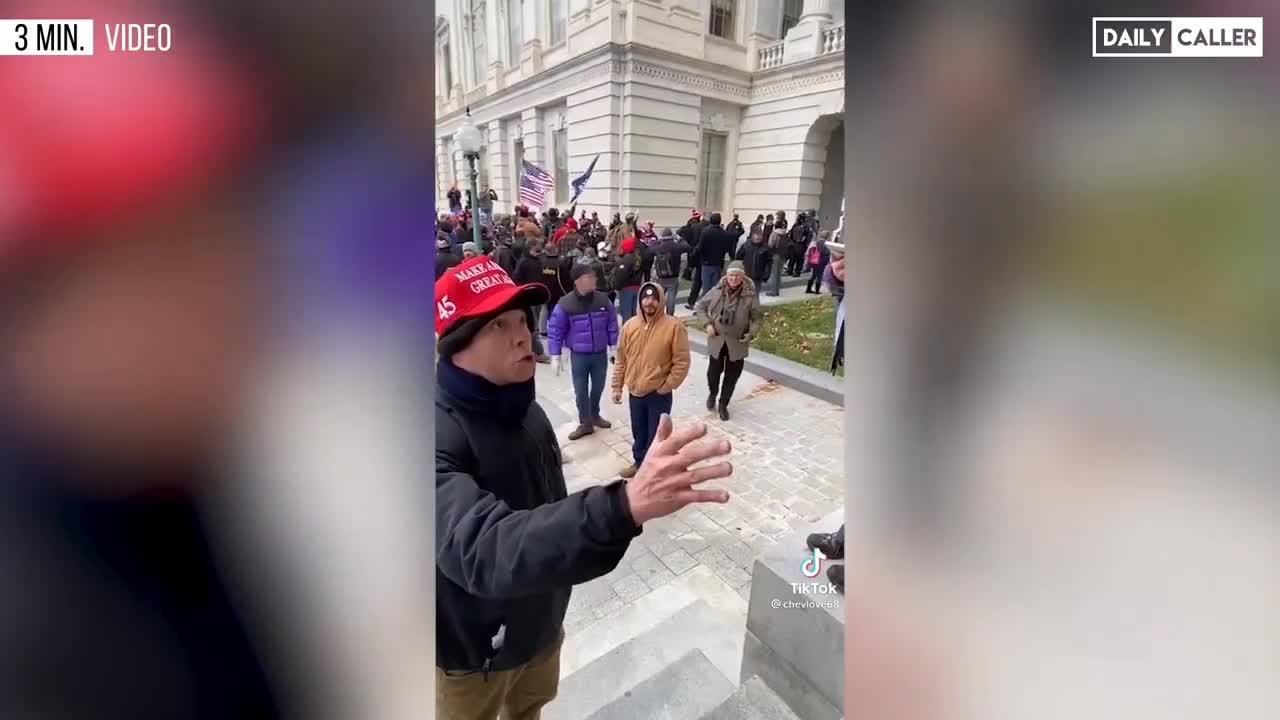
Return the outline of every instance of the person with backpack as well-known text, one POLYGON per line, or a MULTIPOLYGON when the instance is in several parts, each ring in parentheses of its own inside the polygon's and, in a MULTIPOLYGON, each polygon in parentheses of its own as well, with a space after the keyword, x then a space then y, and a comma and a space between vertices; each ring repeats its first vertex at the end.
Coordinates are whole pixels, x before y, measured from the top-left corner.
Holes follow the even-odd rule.
POLYGON ((667 314, 674 317, 676 300, 680 282, 681 258, 690 252, 690 246, 669 227, 663 229, 658 244, 653 248, 654 266, 654 279, 662 288, 665 298, 667 314))
POLYGON ((622 240, 615 266, 613 270, 612 284, 618 295, 618 310, 623 324, 636 314, 636 304, 639 290, 643 282, 643 268, 644 256, 634 236, 628 236, 622 240))
POLYGON ((753 282, 758 297, 769 275, 773 254, 766 243, 762 234, 757 231, 752 233, 747 243, 743 244, 736 255, 736 259, 742 262, 747 275, 753 282))
POLYGON ((826 244, 830 238, 830 231, 823 231, 818 233, 817 237, 811 241, 806 251, 805 261, 811 272, 805 291, 808 294, 821 294, 821 287, 825 269, 830 259, 830 252, 826 244))
POLYGON ((791 277, 801 277, 805 262, 805 252, 812 238, 809 233, 811 227, 804 212, 799 212, 795 225, 790 228, 787 255, 786 274, 791 277))

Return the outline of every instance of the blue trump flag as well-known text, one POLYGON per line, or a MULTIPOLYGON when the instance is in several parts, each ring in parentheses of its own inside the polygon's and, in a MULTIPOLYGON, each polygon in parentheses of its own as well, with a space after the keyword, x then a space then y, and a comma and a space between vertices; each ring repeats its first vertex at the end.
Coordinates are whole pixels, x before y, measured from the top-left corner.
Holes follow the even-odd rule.
POLYGON ((571 183, 573 190, 573 195, 570 203, 576 203, 578 198, 585 189, 600 155, 597 155, 592 161, 585 172, 571 183))

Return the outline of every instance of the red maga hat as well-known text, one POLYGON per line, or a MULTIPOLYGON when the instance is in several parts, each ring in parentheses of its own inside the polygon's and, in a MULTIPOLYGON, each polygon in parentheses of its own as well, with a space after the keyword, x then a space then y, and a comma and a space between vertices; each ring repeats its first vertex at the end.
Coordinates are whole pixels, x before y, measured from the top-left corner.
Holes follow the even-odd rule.
POLYGON ((477 256, 449 269, 436 282, 435 292, 437 337, 443 337, 462 320, 488 315, 500 310, 529 307, 549 301, 549 293, 541 283, 517 285, 503 268, 487 256, 477 256))

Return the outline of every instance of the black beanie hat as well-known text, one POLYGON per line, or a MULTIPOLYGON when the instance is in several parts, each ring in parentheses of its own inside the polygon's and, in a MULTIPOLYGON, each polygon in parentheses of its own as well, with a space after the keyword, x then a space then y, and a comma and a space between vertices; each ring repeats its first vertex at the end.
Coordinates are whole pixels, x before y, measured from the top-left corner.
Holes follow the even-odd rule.
MULTIPOLYGON (((447 359, 468 346, 481 329, 489 322, 512 308, 506 307, 498 309, 487 314, 458 321, 451 327, 447 333, 437 339, 437 351, 440 358, 447 359)), ((531 307, 525 307, 526 323, 531 331, 536 330, 536 325, 531 307)))
POLYGON ((571 278, 574 281, 587 274, 596 274, 596 270, 593 264, 588 262, 579 262, 574 264, 571 270, 571 278))

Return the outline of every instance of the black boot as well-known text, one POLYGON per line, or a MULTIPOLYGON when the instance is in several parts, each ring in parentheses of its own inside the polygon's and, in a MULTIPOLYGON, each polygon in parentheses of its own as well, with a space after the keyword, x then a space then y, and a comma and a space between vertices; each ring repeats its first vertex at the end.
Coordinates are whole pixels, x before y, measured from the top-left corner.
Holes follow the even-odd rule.
POLYGON ((806 540, 806 545, 810 550, 815 549, 820 550, 828 559, 839 560, 844 558, 844 539, 842 533, 815 533, 808 536, 806 540))
POLYGON ((840 594, 844 595, 844 587, 845 581, 843 564, 829 566, 827 573, 828 578, 830 582, 840 594))
POLYGON ((731 418, 727 410, 727 402, 720 402, 718 408, 718 414, 721 421, 727 421, 731 418))
POLYGON ((706 409, 709 411, 713 411, 716 406, 716 401, 718 393, 713 390, 709 395, 706 404, 706 409))

